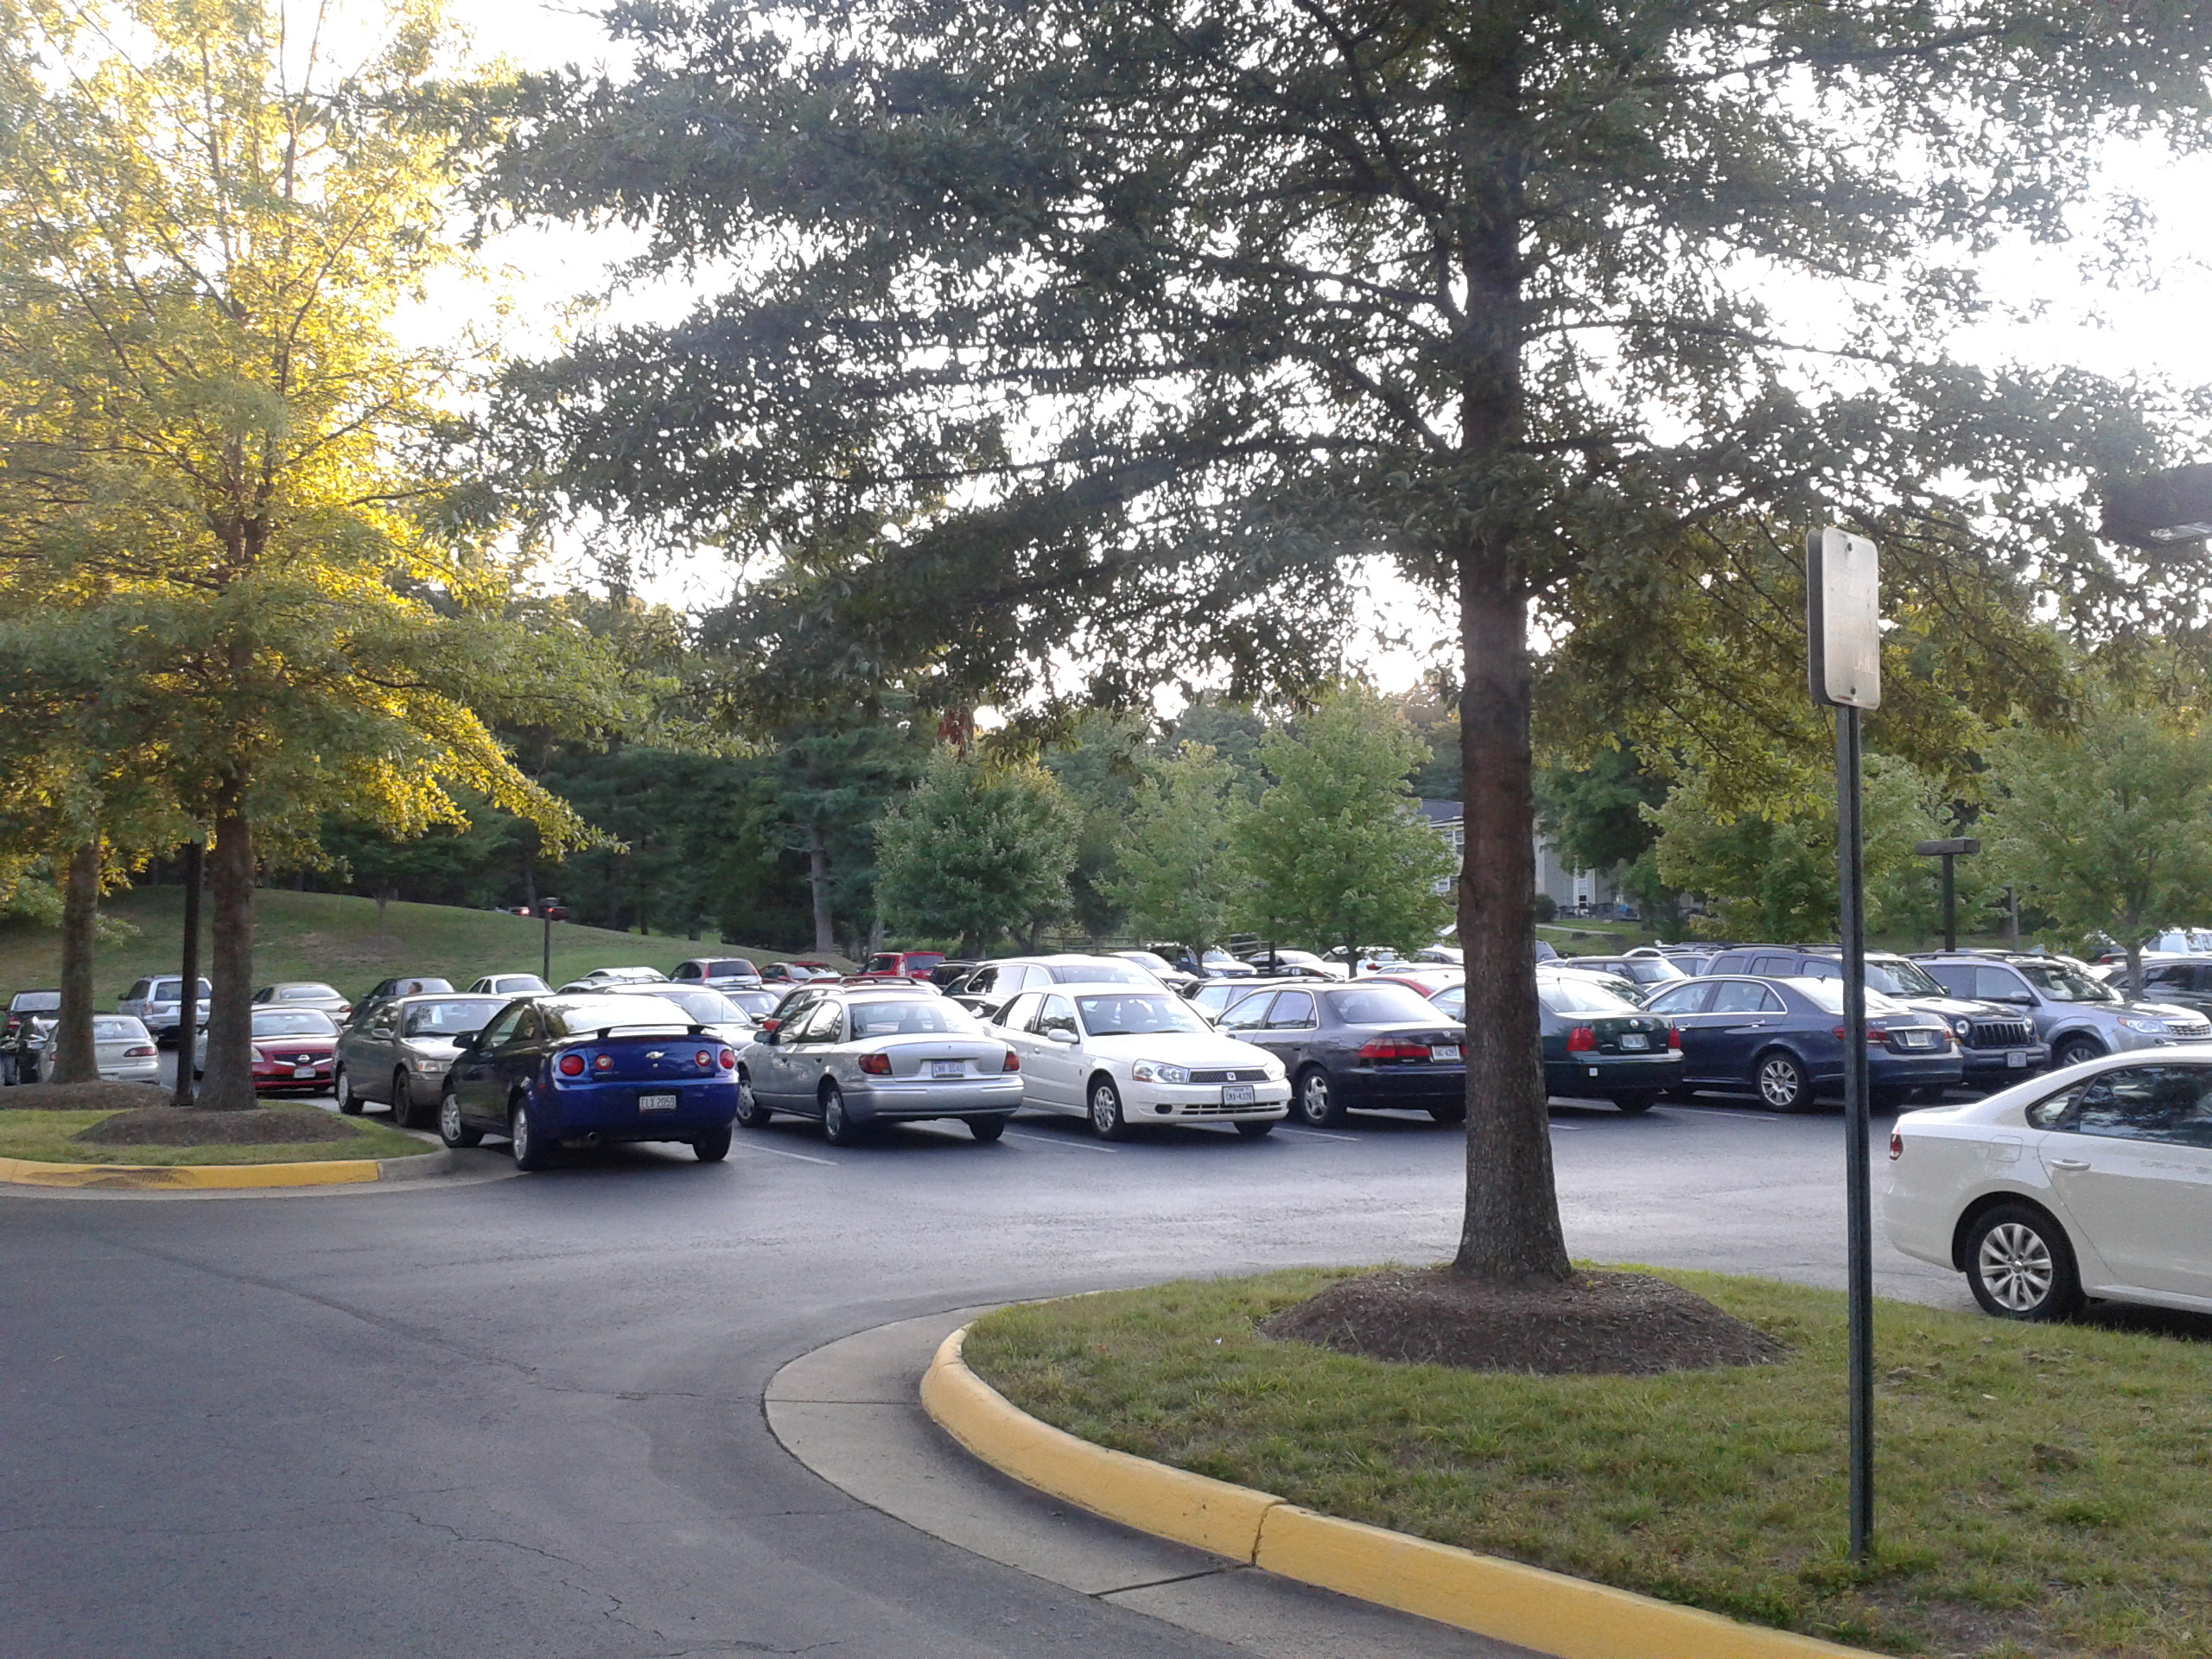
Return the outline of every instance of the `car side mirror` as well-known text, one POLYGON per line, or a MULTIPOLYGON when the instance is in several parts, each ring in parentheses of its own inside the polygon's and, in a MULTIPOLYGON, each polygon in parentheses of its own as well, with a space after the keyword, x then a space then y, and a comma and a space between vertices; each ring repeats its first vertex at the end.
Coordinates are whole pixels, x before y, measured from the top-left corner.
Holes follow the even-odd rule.
POLYGON ((1076 1033, 1063 1027, 1053 1027, 1046 1033, 1048 1039, 1053 1042, 1072 1046, 1078 1042, 1078 1038, 1076 1033))
POLYGON ((760 1040, 764 1045, 772 1046, 779 1046, 780 1039, 778 1029, 772 1022, 764 1023, 760 1029, 760 1040))

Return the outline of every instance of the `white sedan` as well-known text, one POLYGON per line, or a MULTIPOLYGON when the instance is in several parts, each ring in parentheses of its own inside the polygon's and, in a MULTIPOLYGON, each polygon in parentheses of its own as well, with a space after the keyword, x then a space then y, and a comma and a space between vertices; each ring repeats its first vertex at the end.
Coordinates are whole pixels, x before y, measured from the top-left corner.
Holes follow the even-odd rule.
POLYGON ((1086 1117, 1102 1139, 1122 1140, 1138 1124, 1226 1121, 1249 1139, 1266 1135, 1287 1114, 1290 1090, 1282 1065, 1262 1048, 1215 1033, 1183 1000, 1169 992, 1124 985, 1071 983, 1023 993, 1002 1008, 992 1031, 1018 1055, 1025 1107, 1086 1117))
POLYGON ((1997 1316, 2034 1321, 2063 1317, 2088 1296, 2212 1313, 2212 1046, 2113 1055, 2037 1078, 1967 1105, 1911 1112, 1899 1120, 1891 1136, 1882 1209, 1891 1243, 1907 1255, 1964 1272, 1980 1305, 1997 1316))
MULTIPOLYGON (((95 1014, 92 1020, 97 1074, 103 1081, 129 1081, 158 1084, 161 1081, 158 1053, 149 1028, 137 1017, 123 1014, 95 1014)), ((39 1082, 51 1082, 57 1063, 58 1046, 50 1034, 36 1061, 39 1082)))

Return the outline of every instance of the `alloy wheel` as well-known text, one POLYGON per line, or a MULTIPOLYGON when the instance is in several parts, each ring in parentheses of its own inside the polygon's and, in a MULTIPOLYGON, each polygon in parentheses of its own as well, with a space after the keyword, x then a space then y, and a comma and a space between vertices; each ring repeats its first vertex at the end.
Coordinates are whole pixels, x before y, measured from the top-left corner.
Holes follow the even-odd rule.
POLYGON ((1795 1111, 1802 1103, 1805 1091, 1804 1078, 1796 1062, 1785 1056, 1776 1055, 1761 1063, 1758 1077, 1759 1091, 1765 1103, 1776 1111, 1795 1111))
POLYGON ((1988 1230, 1976 1255, 1980 1279, 1993 1298, 2009 1312, 2022 1315, 2037 1310, 2050 1296, 2058 1272, 2049 1243, 2035 1229, 2018 1222, 2005 1222, 1988 1230))

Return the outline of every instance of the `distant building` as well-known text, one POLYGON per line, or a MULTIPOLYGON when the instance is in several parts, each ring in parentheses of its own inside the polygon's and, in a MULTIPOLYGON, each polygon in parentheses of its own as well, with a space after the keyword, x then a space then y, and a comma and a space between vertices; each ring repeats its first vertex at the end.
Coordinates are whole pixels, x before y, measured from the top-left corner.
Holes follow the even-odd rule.
MULTIPOLYGON (((1536 891, 1548 895, 1561 911, 1610 909, 1619 898, 1607 872, 1574 868, 1541 832, 1533 836, 1536 891)), ((1456 860, 1464 859, 1465 840, 1462 803, 1455 801, 1422 799, 1419 804, 1424 817, 1451 849, 1456 860)), ((1449 892, 1457 874, 1456 863, 1453 877, 1440 880, 1436 887, 1440 895, 1449 892)))

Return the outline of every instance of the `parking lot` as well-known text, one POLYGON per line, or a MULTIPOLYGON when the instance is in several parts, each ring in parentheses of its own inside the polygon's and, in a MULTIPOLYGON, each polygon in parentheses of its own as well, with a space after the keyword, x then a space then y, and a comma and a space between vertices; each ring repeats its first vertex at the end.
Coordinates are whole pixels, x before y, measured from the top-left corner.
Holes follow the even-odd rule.
MULTIPOLYGON (((956 1128, 908 1128, 848 1150, 786 1121, 740 1138, 727 1164, 700 1165, 681 1147, 574 1154, 552 1173, 514 1178, 496 1148, 464 1155, 488 1179, 413 1190, 252 1198, 13 1197, 0 1200, 11 1384, 0 1403, 14 1547, 0 1597, 17 1654, 582 1655, 829 1651, 868 1656, 1215 1653, 1206 1642, 966 1554, 853 1502, 794 1463, 764 1428, 760 1392, 783 1362, 845 1333, 924 1313, 1094 1287, 1295 1264, 1435 1260, 1452 1248, 1462 1176, 1462 1135, 1421 1116, 1356 1116, 1341 1132, 1283 1128, 1260 1142, 1203 1127, 1102 1145, 1073 1120, 1024 1116, 991 1146, 956 1128)), ((1604 1108, 1556 1107, 1553 1136, 1570 1245, 1577 1255, 1840 1282, 1842 1146, 1835 1114, 1784 1118, 1719 1102, 1624 1118, 1604 1108)), ((1960 1281, 1884 1250, 1877 1260, 1881 1294, 1965 1306, 1960 1281)))

